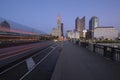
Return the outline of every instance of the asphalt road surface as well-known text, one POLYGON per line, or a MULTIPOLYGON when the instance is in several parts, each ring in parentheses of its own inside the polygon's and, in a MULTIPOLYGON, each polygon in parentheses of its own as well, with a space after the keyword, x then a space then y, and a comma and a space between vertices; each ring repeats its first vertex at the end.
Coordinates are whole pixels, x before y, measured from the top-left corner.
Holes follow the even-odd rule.
POLYGON ((33 44, 29 44, 21 46, 12 47, 0 49, 0 67, 1 67, 16 60, 27 55, 28 55, 33 52, 37 50, 38 49, 39 50, 51 44, 53 42, 49 41, 48 41, 46 42, 37 43, 33 44))
POLYGON ((45 80, 50 80, 52 74, 54 69, 54 67, 56 63, 57 59, 59 55, 59 51, 60 47, 59 48, 59 43, 56 43, 52 45, 47 48, 44 49, 36 53, 23 61, 20 62, 14 66, 10 67, 9 69, 4 71, 0 73, 0 80, 20 80, 18 79, 23 80, 40 80, 38 79, 42 80, 40 79, 45 80))

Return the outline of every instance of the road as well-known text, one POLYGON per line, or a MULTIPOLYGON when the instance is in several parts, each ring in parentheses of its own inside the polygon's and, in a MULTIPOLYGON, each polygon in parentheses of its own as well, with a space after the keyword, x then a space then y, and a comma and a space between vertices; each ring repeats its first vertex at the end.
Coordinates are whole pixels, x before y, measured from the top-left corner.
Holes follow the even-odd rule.
MULTIPOLYGON (((33 44, 29 44, 21 46, 17 46, 8 48, 4 48, 0 49, 0 68, 6 66, 8 66, 9 62, 11 65, 12 62, 17 61, 16 63, 18 63, 17 59, 18 60, 21 59, 21 60, 25 58, 24 57, 31 55, 32 55, 32 53, 39 51, 51 44, 54 43, 52 41, 48 41, 46 42, 37 43, 33 44)), ((2 70, 1 68, 0 73, 2 70)))
MULTIPOLYGON (((52 73, 54 69, 55 64, 59 55, 59 44, 57 43, 52 44, 54 45, 50 45, 50 46, 39 51, 34 53, 34 55, 29 56, 29 57, 22 61, 12 66, 8 69, 5 70, 0 73, 0 80, 20 80, 18 79, 23 80, 35 80, 37 79, 50 80, 52 73), (34 73, 36 74, 33 74, 34 73)), ((47 45, 49 44, 47 43, 46 43, 47 45)))

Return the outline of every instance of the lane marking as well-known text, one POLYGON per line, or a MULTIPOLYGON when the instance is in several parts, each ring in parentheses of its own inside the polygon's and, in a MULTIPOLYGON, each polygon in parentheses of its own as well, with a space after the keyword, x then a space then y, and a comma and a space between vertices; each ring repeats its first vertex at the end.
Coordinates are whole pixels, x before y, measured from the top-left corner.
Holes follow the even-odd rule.
POLYGON ((52 46, 51 46, 52 49, 56 48, 52 46))
POLYGON ((31 58, 33 57, 26 59, 26 62, 28 70, 32 69, 35 65, 35 63, 33 59, 31 58))
MULTIPOLYGON (((0 73, 1 74, 3 74, 4 73, 17 66, 23 62, 27 61, 26 60, 26 59, 16 64, 5 70, 1 72, 0 73)), ((47 50, 49 47, 46 48, 40 51, 41 52, 47 50)), ((32 57, 36 55, 37 54, 33 55, 32 57)))
MULTIPOLYGON (((33 70, 41 63, 54 51, 58 46, 57 46, 54 48, 43 58, 31 69, 24 75, 18 80, 22 80, 33 70)), ((50 45, 50 47, 51 47, 51 46, 50 45)))
POLYGON ((1 56, 14 53, 26 50, 36 47, 40 46, 42 45, 32 45, 34 46, 30 46, 19 49, 12 51, 11 51, 4 53, 0 54, 0 56, 1 56))
POLYGON ((11 69, 12 69, 17 66, 23 63, 25 61, 21 61, 23 62, 20 62, 12 66, 5 70, 1 72, 0 71, 0 75, 10 70, 11 69))
MULTIPOLYGON (((3 54, 2 56, 0 54, 0 58, 1 56, 2 58, 1 57, 0 60, 2 60, 13 57, 19 55, 20 55, 27 51, 31 49, 32 50, 38 47, 41 47, 41 45, 35 45, 37 46, 27 47, 20 50, 17 50, 16 49, 16 54, 11 52, 7 53, 8 54, 10 55, 8 56, 2 57, 3 56, 7 54, 3 54), (17 52, 18 51, 18 54, 17 52)), ((42 44, 42 46, 43 46, 43 45, 42 44)))

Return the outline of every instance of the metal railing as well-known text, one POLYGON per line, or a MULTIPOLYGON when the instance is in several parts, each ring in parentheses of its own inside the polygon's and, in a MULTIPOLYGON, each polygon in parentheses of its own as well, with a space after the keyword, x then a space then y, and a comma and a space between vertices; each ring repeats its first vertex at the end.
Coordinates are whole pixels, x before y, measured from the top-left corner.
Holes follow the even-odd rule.
POLYGON ((120 48, 113 47, 105 45, 95 44, 87 42, 80 42, 80 46, 84 47, 90 50, 103 56, 112 60, 120 62, 120 48))
POLYGON ((95 52, 101 54, 103 56, 112 60, 119 61, 120 63, 120 48, 117 48, 109 46, 101 45, 97 44, 93 44, 93 52, 95 52))

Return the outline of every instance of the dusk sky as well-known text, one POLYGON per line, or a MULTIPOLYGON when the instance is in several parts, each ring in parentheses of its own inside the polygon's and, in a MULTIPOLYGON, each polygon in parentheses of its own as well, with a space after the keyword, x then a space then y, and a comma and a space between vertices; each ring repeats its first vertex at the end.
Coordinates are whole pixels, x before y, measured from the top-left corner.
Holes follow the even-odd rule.
POLYGON ((78 15, 81 19, 84 16, 86 16, 86 29, 88 29, 88 23, 89 19, 93 16, 95 16, 99 17, 100 22, 100 26, 114 26, 118 29, 120 29, 120 0, 0 0, 0 17, 28 26, 34 28, 38 30, 41 30, 47 33, 50 33, 52 29, 52 28, 57 26, 56 19, 57 21, 57 15, 60 14, 62 18, 62 22, 64 23, 64 29, 67 30, 74 29, 75 27, 75 19, 78 15))

